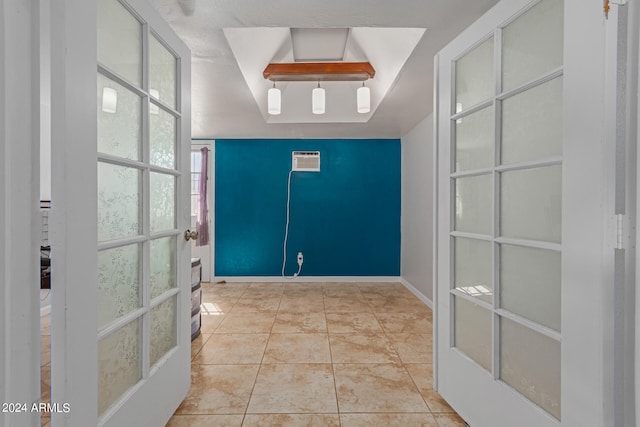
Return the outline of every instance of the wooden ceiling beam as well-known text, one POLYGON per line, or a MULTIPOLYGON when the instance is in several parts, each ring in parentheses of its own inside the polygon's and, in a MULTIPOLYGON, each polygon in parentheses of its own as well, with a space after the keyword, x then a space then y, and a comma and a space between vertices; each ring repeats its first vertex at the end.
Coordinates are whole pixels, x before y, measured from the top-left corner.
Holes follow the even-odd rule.
POLYGON ((270 63, 265 69, 263 73, 263 78, 273 81, 364 81, 375 77, 375 70, 369 62, 303 62, 299 63, 270 63))

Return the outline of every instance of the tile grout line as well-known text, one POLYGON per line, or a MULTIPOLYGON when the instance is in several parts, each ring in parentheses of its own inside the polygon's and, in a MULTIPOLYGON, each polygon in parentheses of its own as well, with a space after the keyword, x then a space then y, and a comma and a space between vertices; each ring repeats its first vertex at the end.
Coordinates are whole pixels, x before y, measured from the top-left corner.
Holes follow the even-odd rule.
POLYGON ((338 425, 342 426, 341 410, 338 397, 336 377, 336 372, 335 365, 333 359, 333 352, 330 335, 329 328, 329 322, 327 318, 326 305, 325 300, 324 287, 323 290, 323 305, 324 309, 323 313, 325 318, 325 324, 328 346, 329 344, 329 349, 331 366, 333 378, 334 390, 336 405, 337 414, 338 420, 338 425))
POLYGON ((413 377, 410 373, 406 367, 406 364, 401 355, 397 345, 394 342, 392 338, 392 332, 386 329, 377 314, 380 314, 380 312, 376 312, 372 307, 373 314, 382 329, 385 336, 397 355, 401 366, 404 371, 409 377, 419 395, 436 424, 438 424, 437 420, 433 414, 431 408, 428 404, 420 389, 416 383, 413 377))
POLYGON ((248 411, 255 389, 260 372, 262 368, 266 351, 271 340, 272 331, 276 321, 279 310, 280 305, 282 296, 280 293, 280 299, 278 303, 278 307, 274 315, 273 321, 269 330, 267 341, 265 345, 259 365, 253 383, 253 385, 249 394, 249 398, 246 405, 242 423, 244 424, 244 419, 246 418, 248 411))
POLYGON ((420 388, 411 374, 406 367, 404 361, 402 365, 405 371, 418 391, 418 393, 424 402, 430 414, 432 414, 432 415, 435 420, 435 415, 427 401, 423 395, 420 388))

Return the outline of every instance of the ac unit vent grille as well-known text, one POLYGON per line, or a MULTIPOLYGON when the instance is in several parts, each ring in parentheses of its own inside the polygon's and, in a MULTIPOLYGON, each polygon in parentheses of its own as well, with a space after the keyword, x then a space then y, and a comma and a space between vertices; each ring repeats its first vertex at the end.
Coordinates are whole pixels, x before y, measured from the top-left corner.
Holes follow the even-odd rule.
POLYGON ((320 172, 320 151, 293 151, 292 154, 292 171, 320 172))

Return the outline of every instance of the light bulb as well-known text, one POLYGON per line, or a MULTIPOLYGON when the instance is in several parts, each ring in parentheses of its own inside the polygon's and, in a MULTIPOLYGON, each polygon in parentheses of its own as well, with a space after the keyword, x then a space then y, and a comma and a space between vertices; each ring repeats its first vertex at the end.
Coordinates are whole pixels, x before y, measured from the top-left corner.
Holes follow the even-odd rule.
POLYGON ((370 88, 363 86, 357 89, 357 113, 370 113, 370 88))
POLYGON ((281 112, 281 91, 274 87, 268 90, 268 113, 274 115, 279 115, 281 112))
POLYGON ((312 96, 312 110, 313 114, 325 114, 325 89, 318 87, 313 89, 312 96))

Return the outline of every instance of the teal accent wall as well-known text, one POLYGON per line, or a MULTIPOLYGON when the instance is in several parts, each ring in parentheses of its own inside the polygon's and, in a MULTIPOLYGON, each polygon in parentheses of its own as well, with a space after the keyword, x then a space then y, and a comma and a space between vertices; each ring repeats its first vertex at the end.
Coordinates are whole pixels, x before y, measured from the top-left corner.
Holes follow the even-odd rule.
POLYGON ((291 151, 321 151, 321 172, 293 172, 291 179, 290 220, 286 274, 291 275, 297 271, 296 255, 300 250, 305 255, 302 276, 398 276, 400 272, 401 147, 399 139, 264 140, 239 140, 217 139, 215 145, 215 276, 280 276, 283 256, 283 242, 285 230, 288 174, 291 169, 291 151))

